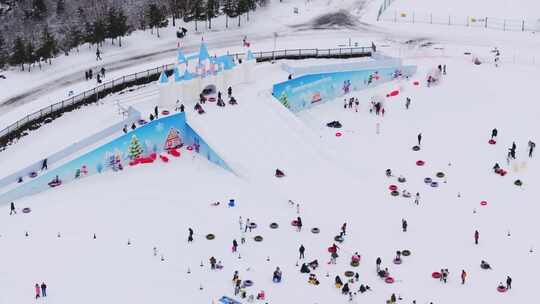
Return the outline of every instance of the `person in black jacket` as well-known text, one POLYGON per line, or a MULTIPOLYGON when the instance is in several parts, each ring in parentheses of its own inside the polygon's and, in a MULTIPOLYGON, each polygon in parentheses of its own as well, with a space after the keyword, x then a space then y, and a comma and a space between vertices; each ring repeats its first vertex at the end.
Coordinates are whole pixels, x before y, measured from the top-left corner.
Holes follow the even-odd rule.
POLYGON ((491 139, 492 139, 496 138, 498 134, 498 131, 495 127, 492 131, 491 135, 491 139))
POLYGON ((11 208, 10 215, 15 214, 17 213, 15 209, 15 207, 14 202, 11 202, 11 208))
POLYGON ((507 276, 506 283, 506 287, 507 289, 511 289, 512 279, 510 276, 507 276))
POLYGON ((302 244, 299 249, 299 259, 303 259, 305 258, 304 254, 305 250, 305 248, 302 244))

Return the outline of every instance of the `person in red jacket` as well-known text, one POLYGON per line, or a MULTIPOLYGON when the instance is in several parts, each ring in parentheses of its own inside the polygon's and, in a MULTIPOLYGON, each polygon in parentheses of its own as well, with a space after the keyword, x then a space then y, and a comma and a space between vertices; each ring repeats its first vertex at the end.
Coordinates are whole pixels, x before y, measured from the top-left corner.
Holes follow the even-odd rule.
POLYGON ((465 282, 467 274, 465 271, 466 270, 462 270, 461 274, 462 284, 465 284, 465 282))
POLYGON ((40 290, 41 292, 40 286, 37 282, 35 285, 35 297, 36 299, 40 298, 40 290))

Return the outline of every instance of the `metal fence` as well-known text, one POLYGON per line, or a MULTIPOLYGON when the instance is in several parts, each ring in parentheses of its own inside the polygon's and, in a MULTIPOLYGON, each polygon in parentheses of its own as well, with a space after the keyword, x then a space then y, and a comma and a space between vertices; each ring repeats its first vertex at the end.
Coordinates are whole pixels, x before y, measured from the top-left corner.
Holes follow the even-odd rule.
POLYGON ((379 20, 398 23, 416 23, 433 24, 455 26, 460 26, 492 29, 504 31, 511 31, 532 32, 540 30, 540 20, 508 19, 492 17, 468 16, 458 16, 439 14, 411 11, 404 11, 392 10, 390 11, 384 11, 378 19, 379 20))
MULTIPOLYGON (((164 71, 170 75, 175 64, 169 64, 144 71, 120 77, 108 82, 106 82, 94 88, 73 96, 41 109, 24 117, 0 131, 0 151, 5 148, 15 140, 28 134, 27 131, 36 129, 40 127, 42 123, 48 123, 62 115, 64 113, 72 111, 88 104, 94 103, 110 94, 121 91, 129 87, 149 83, 158 79, 160 74, 164 71)), ((352 47, 350 48, 316 49, 292 49, 258 52, 254 52, 254 56, 258 62, 270 61, 280 59, 330 58, 346 58, 371 56, 372 47, 352 47)), ((244 55, 244 53, 229 54, 237 58, 244 55)))

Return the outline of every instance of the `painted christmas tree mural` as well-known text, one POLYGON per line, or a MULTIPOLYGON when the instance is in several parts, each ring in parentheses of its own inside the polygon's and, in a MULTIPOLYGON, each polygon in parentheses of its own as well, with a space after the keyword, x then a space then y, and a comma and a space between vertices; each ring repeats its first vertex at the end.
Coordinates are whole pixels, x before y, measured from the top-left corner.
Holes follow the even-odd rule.
POLYGON ((133 135, 131 141, 131 142, 128 148, 128 154, 131 159, 134 159, 142 155, 143 153, 143 149, 136 135, 133 135))
POLYGON ((282 104, 283 105, 287 108, 291 108, 290 107, 288 100, 287 94, 286 94, 284 90, 280 95, 279 100, 282 104))
POLYGON ((165 142, 164 149, 165 150, 175 149, 181 147, 182 143, 179 132, 177 129, 171 128, 169 132, 165 142))

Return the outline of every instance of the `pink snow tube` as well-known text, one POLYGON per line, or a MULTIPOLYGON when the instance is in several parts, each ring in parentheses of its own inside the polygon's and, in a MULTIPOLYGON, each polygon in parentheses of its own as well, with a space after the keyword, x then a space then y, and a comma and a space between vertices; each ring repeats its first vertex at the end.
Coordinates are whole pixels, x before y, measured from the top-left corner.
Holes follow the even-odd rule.
POLYGON ((395 191, 399 188, 395 185, 390 185, 389 188, 389 190, 394 191, 395 191))
POLYGON ((188 146, 187 149, 187 150, 192 151, 193 149, 193 147, 192 146, 188 146))
POLYGON ((167 110, 164 110, 160 113, 165 116, 170 114, 171 113, 167 110))
POLYGON ((342 135, 342 133, 340 132, 336 132, 335 135, 337 137, 341 137, 342 135))
POLYGON ((386 283, 391 284, 395 282, 395 279, 392 277, 386 277, 385 280, 386 283))
POLYGON ((416 163, 417 166, 422 166, 426 163, 422 160, 418 160, 416 163))
POLYGON ((488 142, 489 144, 494 145, 496 144, 496 141, 492 139, 491 138, 488 142))
POLYGON ((481 201, 480 204, 482 206, 486 206, 488 204, 487 201, 481 201))
POLYGON ((390 92, 388 95, 392 97, 399 95, 399 91, 397 90, 393 90, 395 91, 390 92))
POLYGON ((415 81, 414 80, 413 85, 418 86, 420 84, 419 81, 415 81))
POLYGON ((439 272, 433 272, 432 274, 432 278, 437 279, 439 279, 441 277, 441 273, 439 272))
POLYGON ((499 291, 501 293, 503 293, 507 291, 507 288, 503 286, 499 286, 497 287, 497 291, 499 291))

